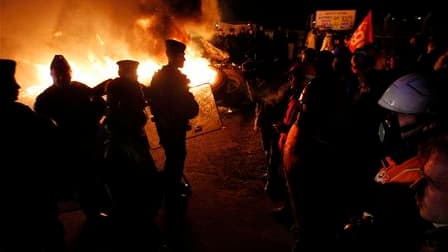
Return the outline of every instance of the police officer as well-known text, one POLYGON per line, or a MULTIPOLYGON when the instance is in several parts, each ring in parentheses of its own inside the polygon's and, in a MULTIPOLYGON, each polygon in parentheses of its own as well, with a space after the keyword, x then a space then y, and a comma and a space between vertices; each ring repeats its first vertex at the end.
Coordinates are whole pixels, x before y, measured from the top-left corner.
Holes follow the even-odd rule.
POLYGON ((139 62, 132 60, 121 60, 117 62, 119 76, 108 83, 106 89, 106 97, 107 109, 104 128, 106 132, 105 151, 107 178, 107 183, 110 189, 113 204, 112 213, 113 220, 116 225, 117 236, 119 244, 125 246, 120 249, 127 249, 132 248, 139 251, 143 248, 153 248, 157 246, 158 238, 153 236, 159 232, 154 220, 158 211, 161 199, 161 192, 157 169, 149 149, 149 144, 144 129, 147 119, 144 109, 147 105, 146 98, 143 94, 144 85, 139 82, 137 72, 139 62))
POLYGON ((72 71, 69 63, 63 55, 54 55, 50 67, 53 84, 37 96, 33 109, 40 115, 53 121, 56 126, 57 142, 53 159, 60 164, 59 174, 63 177, 60 182, 61 187, 67 187, 65 195, 60 196, 60 200, 74 199, 78 201, 88 220, 96 220, 100 215, 101 207, 100 200, 103 196, 104 192, 99 180, 99 167, 97 135, 99 130, 99 122, 105 110, 105 101, 99 96, 95 95, 95 89, 77 81, 72 81, 72 71))
POLYGON ((39 117, 27 106, 17 101, 20 87, 15 78, 16 61, 8 59, 0 59, 0 115, 2 122, 0 126, 0 144, 2 150, 0 154, 0 196, 2 203, 0 210, 0 251, 47 251, 65 251, 63 225, 59 219, 56 199, 54 194, 55 190, 52 171, 53 166, 49 158, 51 151, 50 139, 51 123, 39 117))
POLYGON ((165 44, 168 63, 155 73, 153 77, 148 91, 150 102, 151 110, 153 114, 161 146, 163 147, 165 155, 164 173, 166 193, 166 203, 176 201, 176 198, 185 196, 185 185, 182 181, 184 170, 184 164, 187 152, 186 147, 186 133, 190 129, 189 120, 195 117, 199 112, 199 106, 189 88, 190 79, 178 69, 184 67, 186 45, 180 41, 168 39, 165 44))

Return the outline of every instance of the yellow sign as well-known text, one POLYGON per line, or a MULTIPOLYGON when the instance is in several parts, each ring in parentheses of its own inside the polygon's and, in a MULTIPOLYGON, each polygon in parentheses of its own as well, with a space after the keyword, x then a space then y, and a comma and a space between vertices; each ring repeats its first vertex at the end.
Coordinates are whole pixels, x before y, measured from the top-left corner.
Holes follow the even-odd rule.
POLYGON ((356 14, 356 10, 317 10, 316 13, 316 28, 323 30, 327 29, 336 30, 349 30, 353 29, 356 14))

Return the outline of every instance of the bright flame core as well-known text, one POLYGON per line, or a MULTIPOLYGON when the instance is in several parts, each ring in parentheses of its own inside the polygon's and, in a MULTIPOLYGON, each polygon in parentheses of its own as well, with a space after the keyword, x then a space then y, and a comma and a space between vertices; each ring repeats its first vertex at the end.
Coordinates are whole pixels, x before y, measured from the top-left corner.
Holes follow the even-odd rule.
MULTIPOLYGON (((147 85, 155 71, 162 67, 163 45, 165 38, 175 38, 188 43, 194 37, 209 39, 215 34, 215 24, 220 22, 221 13, 217 0, 184 1, 174 0, 71 0, 0 0, 0 57, 17 60, 16 79, 21 87, 19 101, 31 106, 39 93, 52 84, 49 67, 51 58, 56 54, 63 54, 70 63, 73 71, 73 80, 93 86, 118 75, 116 61, 124 59, 132 59, 140 62, 138 72, 140 82, 147 85)), ((213 80, 219 76, 203 57, 189 57, 188 46, 185 66, 182 70, 190 79, 193 85, 209 82, 214 85, 213 80)))
MULTIPOLYGON (((72 62, 68 59, 72 68, 72 80, 84 83, 92 87, 107 79, 117 77, 118 67, 115 60, 109 57, 105 56, 101 58, 91 53, 88 56, 88 61, 91 65, 85 64, 80 64, 76 62, 72 62)), ((217 72, 214 68, 210 67, 210 63, 207 59, 194 56, 194 52, 187 51, 186 60, 183 68, 179 69, 190 78, 190 85, 191 87, 206 83, 215 84, 217 77, 217 72)), ((26 87, 21 90, 21 97, 25 99, 32 100, 40 93, 52 83, 49 67, 48 65, 38 64, 33 64, 37 73, 37 80, 39 84, 26 87)), ((149 85, 153 74, 163 66, 152 60, 144 59, 146 60, 139 60, 140 63, 137 71, 139 81, 145 85, 149 85)))

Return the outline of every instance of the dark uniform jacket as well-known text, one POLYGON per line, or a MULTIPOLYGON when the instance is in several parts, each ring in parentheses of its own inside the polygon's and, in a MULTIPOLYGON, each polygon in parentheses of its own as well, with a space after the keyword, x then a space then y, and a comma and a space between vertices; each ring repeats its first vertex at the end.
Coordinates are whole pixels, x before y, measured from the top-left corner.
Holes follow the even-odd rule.
POLYGON ((159 135, 159 136, 163 142, 164 134, 169 134, 170 131, 187 131, 189 126, 189 120, 195 117, 199 111, 199 106, 194 98, 193 94, 189 91, 188 80, 187 76, 182 73, 174 66, 166 65, 154 75, 148 90, 150 99, 151 110, 154 116, 159 135))

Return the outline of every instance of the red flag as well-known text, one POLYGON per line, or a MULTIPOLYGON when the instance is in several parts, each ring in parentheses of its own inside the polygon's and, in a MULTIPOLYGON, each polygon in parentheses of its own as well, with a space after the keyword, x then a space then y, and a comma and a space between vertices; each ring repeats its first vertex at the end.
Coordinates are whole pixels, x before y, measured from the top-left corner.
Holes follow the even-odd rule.
POLYGON ((371 11, 370 9, 366 16, 364 19, 355 31, 352 36, 348 44, 349 49, 352 53, 358 48, 362 47, 367 44, 372 43, 373 43, 374 39, 373 38, 373 27, 371 11))

